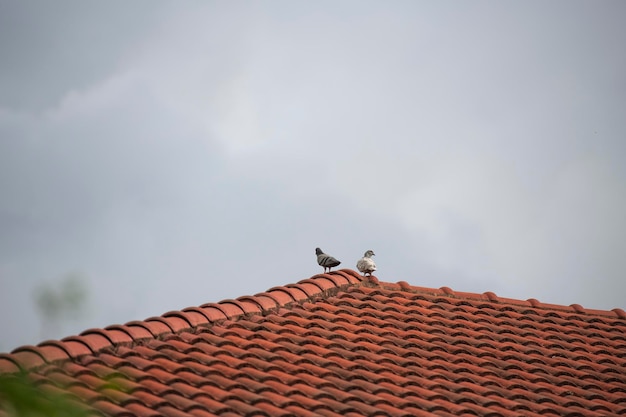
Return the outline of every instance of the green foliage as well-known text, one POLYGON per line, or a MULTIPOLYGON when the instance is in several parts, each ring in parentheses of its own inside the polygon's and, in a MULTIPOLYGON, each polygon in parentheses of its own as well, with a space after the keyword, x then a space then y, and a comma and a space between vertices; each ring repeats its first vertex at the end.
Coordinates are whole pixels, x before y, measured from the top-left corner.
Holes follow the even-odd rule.
POLYGON ((10 374, 0 375, 0 416, 3 412, 10 417, 85 417, 89 415, 88 411, 75 400, 71 400, 67 396, 59 394, 54 394, 33 383, 28 377, 27 373, 22 372, 18 374, 10 374))

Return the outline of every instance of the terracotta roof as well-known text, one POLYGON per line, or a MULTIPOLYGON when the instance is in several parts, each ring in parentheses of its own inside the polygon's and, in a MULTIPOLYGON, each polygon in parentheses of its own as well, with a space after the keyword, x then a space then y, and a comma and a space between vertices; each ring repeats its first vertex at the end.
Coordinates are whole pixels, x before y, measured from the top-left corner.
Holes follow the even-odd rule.
POLYGON ((348 416, 352 415, 391 416, 464 415, 485 416, 576 415, 595 416, 626 415, 626 313, 620 309, 609 311, 590 310, 577 305, 565 306, 503 298, 492 293, 476 294, 412 286, 404 282, 395 283, 379 282, 375 276, 364 282, 355 271, 344 269, 273 289, 257 295, 184 309, 141 321, 85 331, 81 335, 20 348, 0 356, 0 373, 13 373, 25 368, 39 387, 85 403, 93 415, 134 416, 348 416))

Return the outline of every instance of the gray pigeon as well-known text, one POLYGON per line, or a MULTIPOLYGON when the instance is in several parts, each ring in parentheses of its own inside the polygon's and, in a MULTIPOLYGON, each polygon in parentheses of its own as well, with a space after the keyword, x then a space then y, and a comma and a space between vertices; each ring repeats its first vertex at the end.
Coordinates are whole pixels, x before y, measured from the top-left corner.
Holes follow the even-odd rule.
POLYGON ((359 271, 365 275, 363 276, 371 276, 372 272, 376 271, 376 267, 375 262, 370 258, 376 254, 371 250, 365 251, 364 257, 359 260, 356 265, 359 271))
POLYGON ((329 273, 331 269, 333 267, 334 267, 338 266, 341 262, 329 255, 323 253, 323 252, 320 248, 316 248, 317 261, 320 266, 324 267, 324 271, 325 273, 327 268, 329 273))

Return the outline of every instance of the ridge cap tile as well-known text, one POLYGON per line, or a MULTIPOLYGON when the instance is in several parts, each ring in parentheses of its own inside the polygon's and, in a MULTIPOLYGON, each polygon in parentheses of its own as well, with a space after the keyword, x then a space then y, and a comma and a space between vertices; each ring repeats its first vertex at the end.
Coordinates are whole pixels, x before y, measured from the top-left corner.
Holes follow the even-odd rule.
POLYGON ((0 374, 11 374, 20 372, 22 368, 17 360, 11 354, 5 353, 0 353, 0 374))
POLYGON ((241 302, 234 299, 228 299, 217 302, 213 306, 219 309, 230 319, 246 314, 245 308, 241 302))
POLYGON ((294 291, 294 294, 291 296, 296 300, 301 301, 312 300, 318 297, 323 293, 320 291, 320 287, 310 280, 304 280, 294 284, 288 284, 283 287, 294 291))
POLYGON ((335 282, 330 275, 324 274, 315 278, 311 278, 300 281, 297 285, 306 284, 311 284, 315 286, 319 289, 319 293, 322 294, 332 289, 338 289, 340 288, 335 282))
POLYGON ((46 359, 44 354, 41 351, 39 347, 31 345, 25 345, 17 348, 12 351, 11 355, 16 361, 22 369, 28 369, 38 367, 46 363, 46 359))
POLYGON ((280 287, 289 292, 293 300, 297 302, 301 302, 314 297, 319 293, 319 288, 312 283, 302 281, 296 284, 290 284, 280 287))
POLYGON ((185 313, 194 324, 192 327, 198 327, 212 323, 205 313, 204 309, 198 306, 194 306, 196 307, 191 307, 183 308, 181 311, 185 313))
POLYGON ((60 341, 50 340, 41 343, 37 346, 40 352, 43 356, 47 362, 52 362, 59 361, 70 358, 75 357, 68 348, 67 344, 60 341))
POLYGON ((80 333, 79 336, 88 336, 92 334, 98 334, 104 337, 109 341, 110 345, 115 345, 133 342, 134 338, 125 331, 121 329, 117 328, 104 328, 106 329, 98 328, 91 328, 80 333))
POLYGON ((263 306, 257 302, 247 299, 244 297, 240 297, 233 300, 228 300, 228 302, 237 305, 242 311, 241 315, 261 314, 264 310, 263 306))
POLYGON ((148 326, 154 328, 153 333, 155 336, 159 336, 163 334, 174 333, 178 331, 186 328, 186 321, 180 318, 159 316, 154 316, 144 320, 144 323, 148 326))
POLYGON ((206 303, 199 306, 197 311, 202 313, 207 319, 209 323, 213 323, 218 322, 225 320, 229 318, 225 312, 221 309, 217 303, 206 303))
POLYGON ((182 328, 191 328, 196 327, 201 324, 205 324, 206 320, 198 320, 198 312, 188 312, 177 310, 173 310, 162 314, 162 317, 169 319, 175 318, 183 321, 182 328))
POLYGON ((238 300, 252 304, 256 304, 260 310, 261 313, 268 311, 274 310, 280 307, 272 298, 268 297, 266 293, 260 293, 253 296, 243 296, 236 298, 238 300))
POLYGON ((136 325, 132 325, 133 322, 122 325, 111 325, 104 328, 104 330, 108 330, 119 331, 127 334, 131 338, 133 342, 144 339, 153 337, 153 335, 146 329, 142 326, 136 325))
POLYGON ((150 338, 154 338, 164 333, 170 332, 173 330, 164 322, 160 322, 154 317, 141 321, 137 319, 126 324, 128 326, 132 326, 139 327, 145 330, 150 333, 150 338))
POLYGON ((283 308, 297 301, 293 296, 289 288, 282 286, 277 286, 269 289, 264 295, 273 299, 276 303, 278 308, 283 308))
POLYGON ((352 283, 354 283, 349 280, 349 278, 344 275, 340 274, 326 274, 325 277, 326 279, 331 281, 335 286, 335 287, 340 288, 348 285, 352 283))
POLYGON ((615 308, 611 310, 611 311, 615 313, 618 318, 626 320, 626 311, 620 308, 615 308))
POLYGON ((95 333, 91 333, 86 335, 70 336, 60 340, 68 347, 68 352, 74 357, 90 354, 107 347, 111 346, 111 340, 102 335, 95 333))

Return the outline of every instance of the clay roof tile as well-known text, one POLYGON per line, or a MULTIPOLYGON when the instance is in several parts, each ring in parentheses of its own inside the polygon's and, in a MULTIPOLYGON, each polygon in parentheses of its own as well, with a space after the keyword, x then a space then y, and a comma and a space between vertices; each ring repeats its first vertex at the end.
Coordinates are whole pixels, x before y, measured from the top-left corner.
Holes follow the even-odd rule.
POLYGON ((534 415, 618 415, 626 410, 626 315, 621 308, 609 311, 593 310, 574 304, 566 306, 501 297, 489 292, 478 294, 455 291, 445 286, 438 289, 413 286, 406 282, 384 282, 343 269, 274 288, 260 294, 173 311, 146 320, 84 331, 81 335, 15 349, 11 354, 0 354, 0 373, 13 374, 24 369, 38 386, 81 403, 91 415, 137 416, 322 415, 378 415, 382 416, 437 415, 493 416, 534 415))

